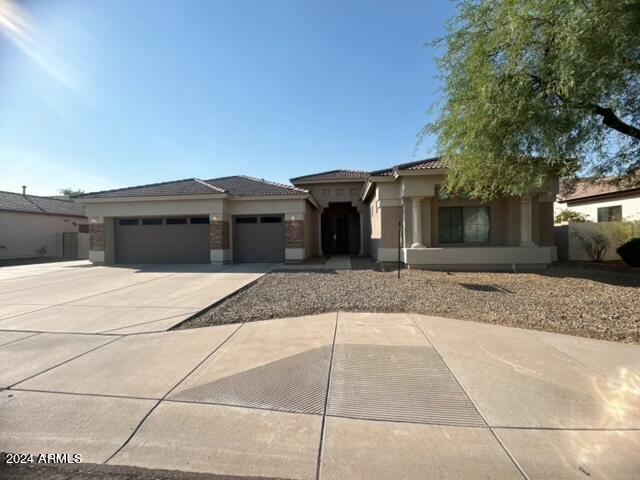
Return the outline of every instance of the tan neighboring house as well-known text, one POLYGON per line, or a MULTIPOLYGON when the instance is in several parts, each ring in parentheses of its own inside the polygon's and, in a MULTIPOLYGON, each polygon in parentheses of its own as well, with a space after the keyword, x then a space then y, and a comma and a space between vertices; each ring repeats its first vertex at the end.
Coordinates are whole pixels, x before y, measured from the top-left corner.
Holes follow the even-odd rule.
POLYGON ((556 214, 564 210, 568 210, 583 214, 589 221, 598 222, 605 222, 625 220, 640 220, 640 185, 613 185, 606 180, 596 183, 584 180, 578 182, 573 192, 565 194, 560 194, 555 207, 556 214))
POLYGON ((79 198, 86 206, 91 236, 90 259, 97 263, 299 262, 313 256, 339 254, 370 255, 382 262, 397 261, 400 232, 404 240, 400 250, 401 260, 411 267, 442 269, 487 269, 542 268, 556 259, 553 241, 553 203, 556 191, 535 191, 523 198, 505 198, 486 204, 468 200, 441 200, 437 193, 446 173, 438 159, 429 159, 374 172, 336 170, 292 178, 290 186, 245 176, 235 176, 212 179, 189 179, 85 194, 79 198))
POLYGON ((89 246, 88 221, 85 215, 85 207, 81 204, 71 200, 0 191, 0 260, 35 258, 88 258, 89 246))

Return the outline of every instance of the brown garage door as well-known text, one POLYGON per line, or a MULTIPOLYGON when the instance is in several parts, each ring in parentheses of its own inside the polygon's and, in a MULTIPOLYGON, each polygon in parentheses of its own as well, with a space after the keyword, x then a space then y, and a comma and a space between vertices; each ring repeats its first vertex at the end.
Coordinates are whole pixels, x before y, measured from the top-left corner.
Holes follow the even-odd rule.
POLYGON ((234 262, 279 262, 284 261, 284 253, 285 245, 283 215, 248 215, 234 217, 233 248, 233 254, 234 262))
POLYGON ((209 217, 205 217, 165 217, 143 218, 118 218, 115 222, 115 233, 116 237, 115 248, 116 263, 127 264, 162 263, 210 263, 209 244, 209 217))

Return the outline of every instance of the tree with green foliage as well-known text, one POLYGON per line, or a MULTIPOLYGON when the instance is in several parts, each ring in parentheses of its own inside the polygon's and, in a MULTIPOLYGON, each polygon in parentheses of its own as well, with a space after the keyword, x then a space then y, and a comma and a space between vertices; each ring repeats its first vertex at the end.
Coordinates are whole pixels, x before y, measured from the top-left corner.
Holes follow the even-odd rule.
POLYGON ((563 210, 555 216, 554 224, 559 224, 565 222, 577 222, 581 223, 589 221, 587 217, 582 213, 570 210, 563 210))
POLYGON ((59 190, 60 195, 65 195, 71 197, 83 194, 85 193, 85 191, 81 189, 68 188, 64 188, 59 190))
POLYGON ((614 175, 639 181, 635 174, 640 168, 640 0, 460 0, 456 17, 448 24, 448 35, 433 44, 445 48, 438 62, 444 84, 442 98, 436 105, 440 112, 437 119, 425 127, 423 135, 437 134, 438 150, 449 171, 444 191, 487 200, 498 196, 521 195, 533 188, 546 186, 551 178, 573 176, 580 170, 598 177, 614 175))

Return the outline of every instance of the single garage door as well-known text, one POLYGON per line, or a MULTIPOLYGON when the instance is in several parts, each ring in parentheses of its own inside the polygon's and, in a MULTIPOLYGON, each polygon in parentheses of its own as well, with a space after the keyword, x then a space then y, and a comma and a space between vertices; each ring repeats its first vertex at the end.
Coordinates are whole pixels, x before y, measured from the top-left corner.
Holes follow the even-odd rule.
POLYGON ((283 215, 248 215, 234 217, 233 248, 233 254, 234 262, 284 262, 285 241, 283 215))
POLYGON ((209 217, 194 216, 192 217, 119 218, 115 222, 115 233, 116 237, 115 248, 116 263, 124 264, 169 263, 210 263, 209 244, 209 217))

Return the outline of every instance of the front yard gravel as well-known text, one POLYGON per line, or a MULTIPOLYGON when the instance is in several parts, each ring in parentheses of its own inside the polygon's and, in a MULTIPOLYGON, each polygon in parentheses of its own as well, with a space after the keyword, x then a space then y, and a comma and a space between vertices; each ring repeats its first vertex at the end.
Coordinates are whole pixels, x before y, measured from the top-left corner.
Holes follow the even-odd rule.
POLYGON ((180 329, 314 314, 333 311, 390 312, 407 312, 477 321, 570 334, 629 343, 640 343, 640 274, 591 270, 557 266, 538 273, 472 273, 405 270, 398 281, 395 272, 365 270, 310 272, 277 272, 266 275, 258 281, 195 318, 180 325, 180 329))

